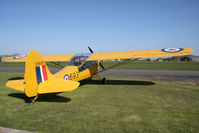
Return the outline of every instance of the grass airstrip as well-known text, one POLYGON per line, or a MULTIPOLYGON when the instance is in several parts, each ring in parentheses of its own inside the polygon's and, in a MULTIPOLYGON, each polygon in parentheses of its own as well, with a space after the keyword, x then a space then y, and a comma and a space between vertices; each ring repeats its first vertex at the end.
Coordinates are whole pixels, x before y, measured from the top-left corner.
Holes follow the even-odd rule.
POLYGON ((23 73, 5 72, 0 72, 0 126, 4 127, 40 132, 52 133, 59 132, 84 132, 88 133, 99 132, 131 132, 155 132, 160 133, 158 132, 168 133, 172 132, 176 133, 183 132, 192 132, 194 133, 199 132, 199 88, 195 86, 184 86, 158 82, 138 80, 128 79, 108 79, 108 85, 102 85, 99 81, 93 80, 88 80, 81 82, 81 86, 77 89, 73 91, 56 94, 41 95, 35 104, 29 106, 30 99, 29 101, 23 93, 5 87, 5 83, 9 78, 18 77, 23 77, 23 73))
MULTIPOLYGON (((198 86, 192 86, 176 85, 168 83, 131 79, 116 79, 112 78, 108 79, 107 84, 103 85, 98 80, 86 80, 81 82, 81 86, 77 89, 73 91, 56 94, 51 94, 41 95, 35 104, 29 106, 30 99, 26 98, 25 94, 5 87, 7 80, 14 77, 23 77, 24 73, 10 72, 0 72, 0 127, 5 127, 30 131, 51 133, 60 132, 131 132, 158 132, 168 133, 172 132, 176 133, 183 132, 199 132, 199 90, 198 86)), ((193 62, 159 62, 155 63, 151 62, 133 62, 117 68, 126 69, 136 69, 179 70, 199 70, 199 63, 193 62)), ((23 67, 25 63, 9 63, 1 62, 0 67, 23 67)), ((113 64, 113 62, 104 62, 105 67, 113 64)))

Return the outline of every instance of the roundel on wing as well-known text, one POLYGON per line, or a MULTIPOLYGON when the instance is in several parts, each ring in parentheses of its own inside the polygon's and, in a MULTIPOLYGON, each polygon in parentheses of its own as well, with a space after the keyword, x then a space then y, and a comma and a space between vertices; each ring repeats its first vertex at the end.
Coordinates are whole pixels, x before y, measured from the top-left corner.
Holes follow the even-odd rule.
POLYGON ((20 55, 13 57, 13 59, 18 59, 26 57, 28 55, 20 55))
POLYGON ((173 53, 179 52, 185 49, 181 48, 165 48, 161 50, 164 52, 173 53))
POLYGON ((69 80, 69 76, 66 74, 64 77, 65 80, 69 80))

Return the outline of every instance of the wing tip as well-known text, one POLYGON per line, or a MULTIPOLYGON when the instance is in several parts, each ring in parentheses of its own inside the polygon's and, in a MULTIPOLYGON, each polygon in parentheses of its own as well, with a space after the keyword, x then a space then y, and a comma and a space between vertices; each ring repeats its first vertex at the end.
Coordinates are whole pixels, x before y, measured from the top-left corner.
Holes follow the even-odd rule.
POLYGON ((182 49, 185 49, 181 52, 185 54, 183 55, 187 55, 193 53, 194 50, 191 48, 187 47, 182 49))

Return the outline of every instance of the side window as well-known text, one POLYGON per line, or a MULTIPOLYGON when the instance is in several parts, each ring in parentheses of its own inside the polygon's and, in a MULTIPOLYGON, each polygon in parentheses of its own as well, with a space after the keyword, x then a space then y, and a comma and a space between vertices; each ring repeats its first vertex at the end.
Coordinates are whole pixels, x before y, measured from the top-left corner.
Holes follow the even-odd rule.
POLYGON ((89 67, 88 64, 88 62, 85 62, 82 66, 78 68, 79 70, 79 72, 81 72, 85 70, 89 67))
POLYGON ((89 68, 98 62, 96 61, 88 61, 86 62, 82 65, 82 66, 78 68, 79 70, 79 72, 81 72, 87 69, 88 68, 89 68))
POLYGON ((74 56, 68 64, 70 66, 80 66, 82 64, 86 57, 82 56, 75 56, 75 58, 74 56))

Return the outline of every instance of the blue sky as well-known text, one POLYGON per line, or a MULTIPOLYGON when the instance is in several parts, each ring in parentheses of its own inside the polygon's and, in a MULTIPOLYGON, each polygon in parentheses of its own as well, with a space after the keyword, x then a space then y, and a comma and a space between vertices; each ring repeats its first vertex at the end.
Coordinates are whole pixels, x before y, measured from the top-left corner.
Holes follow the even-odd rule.
POLYGON ((0 55, 5 54, 11 54, 15 53, 26 54, 31 50, 34 49, 38 50, 41 54, 55 54, 88 52, 87 47, 88 46, 92 47, 94 51, 98 52, 109 51, 152 49, 171 47, 190 47, 194 49, 194 54, 199 55, 199 0, 0 0, 0 55))

